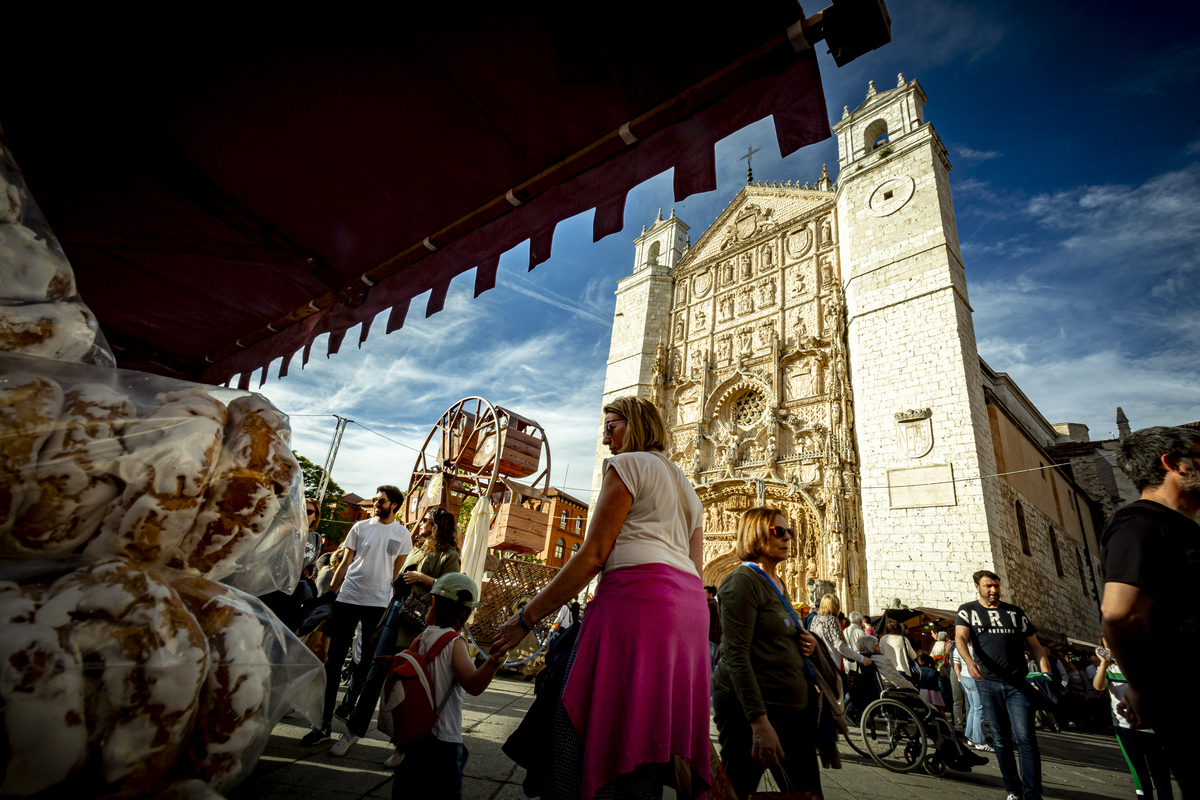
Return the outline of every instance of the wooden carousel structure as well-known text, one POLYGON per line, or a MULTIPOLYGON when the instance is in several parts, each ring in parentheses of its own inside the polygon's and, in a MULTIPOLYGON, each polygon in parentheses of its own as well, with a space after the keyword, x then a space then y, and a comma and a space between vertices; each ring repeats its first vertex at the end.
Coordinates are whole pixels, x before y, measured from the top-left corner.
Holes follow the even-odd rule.
MULTIPOLYGON (((402 521, 411 528, 432 508, 443 507, 457 518, 467 497, 489 498, 495 509, 487 546, 498 557, 489 568, 492 577, 481 589, 482 608, 474 614, 469 628, 479 644, 489 643, 502 622, 526 604, 557 572, 559 568, 500 556, 504 553, 522 554, 542 552, 549 526, 550 448, 544 429, 535 421, 479 397, 468 397, 452 405, 434 424, 416 460, 409 484, 402 521)), ((536 640, 543 640, 549 630, 540 630, 536 640)), ((549 627, 545 621, 538 629, 549 627)))
POLYGON ((529 553, 541 550, 547 526, 545 493, 549 486, 551 462, 550 447, 544 430, 537 422, 478 397, 469 397, 454 404, 434 424, 417 458, 410 480, 403 518, 406 525, 415 525, 430 508, 443 507, 457 518, 463 502, 468 497, 488 497, 498 511, 488 549, 529 553))

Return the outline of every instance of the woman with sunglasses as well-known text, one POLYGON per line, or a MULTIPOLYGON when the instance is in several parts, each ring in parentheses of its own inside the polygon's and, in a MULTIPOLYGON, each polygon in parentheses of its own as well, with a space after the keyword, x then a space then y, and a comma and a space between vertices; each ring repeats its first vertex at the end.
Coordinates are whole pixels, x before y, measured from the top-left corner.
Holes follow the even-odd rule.
POLYGON ((721 761, 734 790, 741 799, 756 791, 764 770, 770 768, 777 785, 790 791, 821 793, 816 747, 816 697, 803 660, 816 652, 816 638, 799 625, 786 589, 776 570, 787 557, 795 533, 780 510, 771 507, 746 510, 739 521, 735 539, 735 554, 744 562, 721 583, 718 593, 722 630, 722 657, 712 677, 712 702, 721 750, 721 761))
POLYGON ((603 441, 614 455, 603 462, 601 487, 582 546, 547 586, 502 627, 492 647, 516 646, 538 623, 582 591, 598 573, 602 577, 580 626, 553 717, 548 771, 541 797, 573 799, 598 797, 661 798, 665 784, 678 784, 677 797, 692 799, 710 786, 708 607, 702 581, 703 506, 683 473, 663 452, 669 440, 658 409, 644 398, 620 397, 605 406, 603 441))

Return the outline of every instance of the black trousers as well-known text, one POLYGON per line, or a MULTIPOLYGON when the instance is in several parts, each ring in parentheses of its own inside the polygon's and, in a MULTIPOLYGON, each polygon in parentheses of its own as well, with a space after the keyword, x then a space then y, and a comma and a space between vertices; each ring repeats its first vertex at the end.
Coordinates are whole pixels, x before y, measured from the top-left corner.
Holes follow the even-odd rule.
MULTIPOLYGON (((362 606, 335 601, 329 618, 324 629, 329 641, 325 665, 326 673, 326 686, 322 722, 327 725, 332 722, 340 682, 342 665, 351 646, 357 625, 361 622, 366 637, 370 636, 385 611, 385 607, 362 606)), ((365 681, 372 661, 364 643, 364 656, 357 669, 362 673, 358 681, 365 681)))
MULTIPOLYGON (((820 793, 821 787, 819 766, 815 747, 816 711, 815 704, 811 704, 806 710, 797 710, 780 707, 768 707, 767 716, 779 739, 786 757, 779 766, 770 767, 777 786, 783 791, 785 784, 783 778, 785 772, 792 791, 808 791, 820 793)), ((741 799, 755 792, 766 768, 751 757, 752 741, 752 729, 736 696, 714 689, 712 693, 714 717, 718 730, 721 761, 734 790, 741 799)))

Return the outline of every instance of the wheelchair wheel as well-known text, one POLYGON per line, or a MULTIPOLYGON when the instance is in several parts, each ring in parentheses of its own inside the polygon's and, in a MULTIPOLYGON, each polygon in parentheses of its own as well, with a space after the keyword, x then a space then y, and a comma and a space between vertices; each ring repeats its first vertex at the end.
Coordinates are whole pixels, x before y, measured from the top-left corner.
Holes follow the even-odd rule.
POLYGON ((929 774, 936 777, 943 777, 947 772, 947 766, 941 756, 935 753, 928 755, 923 764, 924 770, 929 774))
POLYGON ((856 753, 865 758, 870 758, 869 752, 864 749, 860 741, 855 741, 858 739, 857 735, 852 735, 848 732, 843 734, 846 741, 856 753))
POLYGON ((864 711, 860 727, 861 740, 866 754, 879 765, 891 771, 902 773, 911 772, 922 765, 927 755, 927 741, 925 728, 920 719, 910 707, 898 701, 884 698, 871 703, 864 711))

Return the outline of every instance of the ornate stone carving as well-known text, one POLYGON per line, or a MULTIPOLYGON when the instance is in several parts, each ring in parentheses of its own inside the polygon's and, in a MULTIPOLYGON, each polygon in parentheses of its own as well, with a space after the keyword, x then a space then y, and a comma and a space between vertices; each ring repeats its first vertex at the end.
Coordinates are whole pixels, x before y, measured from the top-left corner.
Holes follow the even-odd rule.
POLYGON ((774 246, 768 243, 761 248, 759 257, 760 267, 760 272, 766 272, 774 269, 774 246))
POLYGON ((742 280, 750 280, 753 276, 753 268, 751 254, 747 252, 741 255, 739 259, 740 271, 740 276, 742 280))
POLYGON ((717 345, 718 361, 721 363, 729 363, 732 359, 732 336, 727 334, 718 338, 717 345))
POLYGON ((821 256, 818 263, 821 283, 824 286, 833 283, 834 279, 833 262, 831 254, 826 254, 821 256))
POLYGON ((745 287, 738 292, 737 297, 737 314, 740 316, 751 314, 755 311, 754 296, 754 290, 750 287, 745 287))
POLYGON ((897 430, 897 443, 900 450, 907 457, 913 459, 921 458, 932 450, 933 444, 933 435, 931 417, 933 412, 928 408, 922 409, 913 409, 895 414, 897 430))
POLYGON ((727 260, 719 266, 722 287, 732 285, 735 281, 735 270, 733 262, 727 260))
POLYGON ((772 278, 766 280, 759 284, 759 306, 762 308, 775 305, 777 298, 777 284, 776 279, 772 278))
POLYGON ((696 331, 700 331, 706 328, 707 324, 707 315, 703 309, 697 309, 694 314, 694 328, 696 331))
POLYGON ((824 247, 832 244, 831 221, 827 216, 821 221, 820 236, 821 246, 824 247))
POLYGON ((674 341, 679 342, 683 341, 685 333, 685 323, 683 315, 681 314, 676 317, 675 324, 674 341))
POLYGON ((805 227, 788 234, 785 244, 786 250, 788 257, 793 259, 800 258, 808 252, 812 245, 812 232, 810 228, 805 227))
POLYGON ((686 282, 680 281, 675 285, 675 299, 677 308, 684 307, 687 303, 687 286, 686 282))
POLYGON ((717 298, 718 319, 721 321, 727 321, 732 319, 734 311, 734 295, 730 293, 717 298))
POLYGON ((705 270, 693 278, 693 297, 698 298, 706 296, 713 285, 713 272, 710 270, 705 270))
POLYGON ((792 297, 799 297, 807 294, 809 290, 807 280, 804 272, 800 269, 796 269, 793 274, 793 278, 791 284, 791 293, 792 297))

